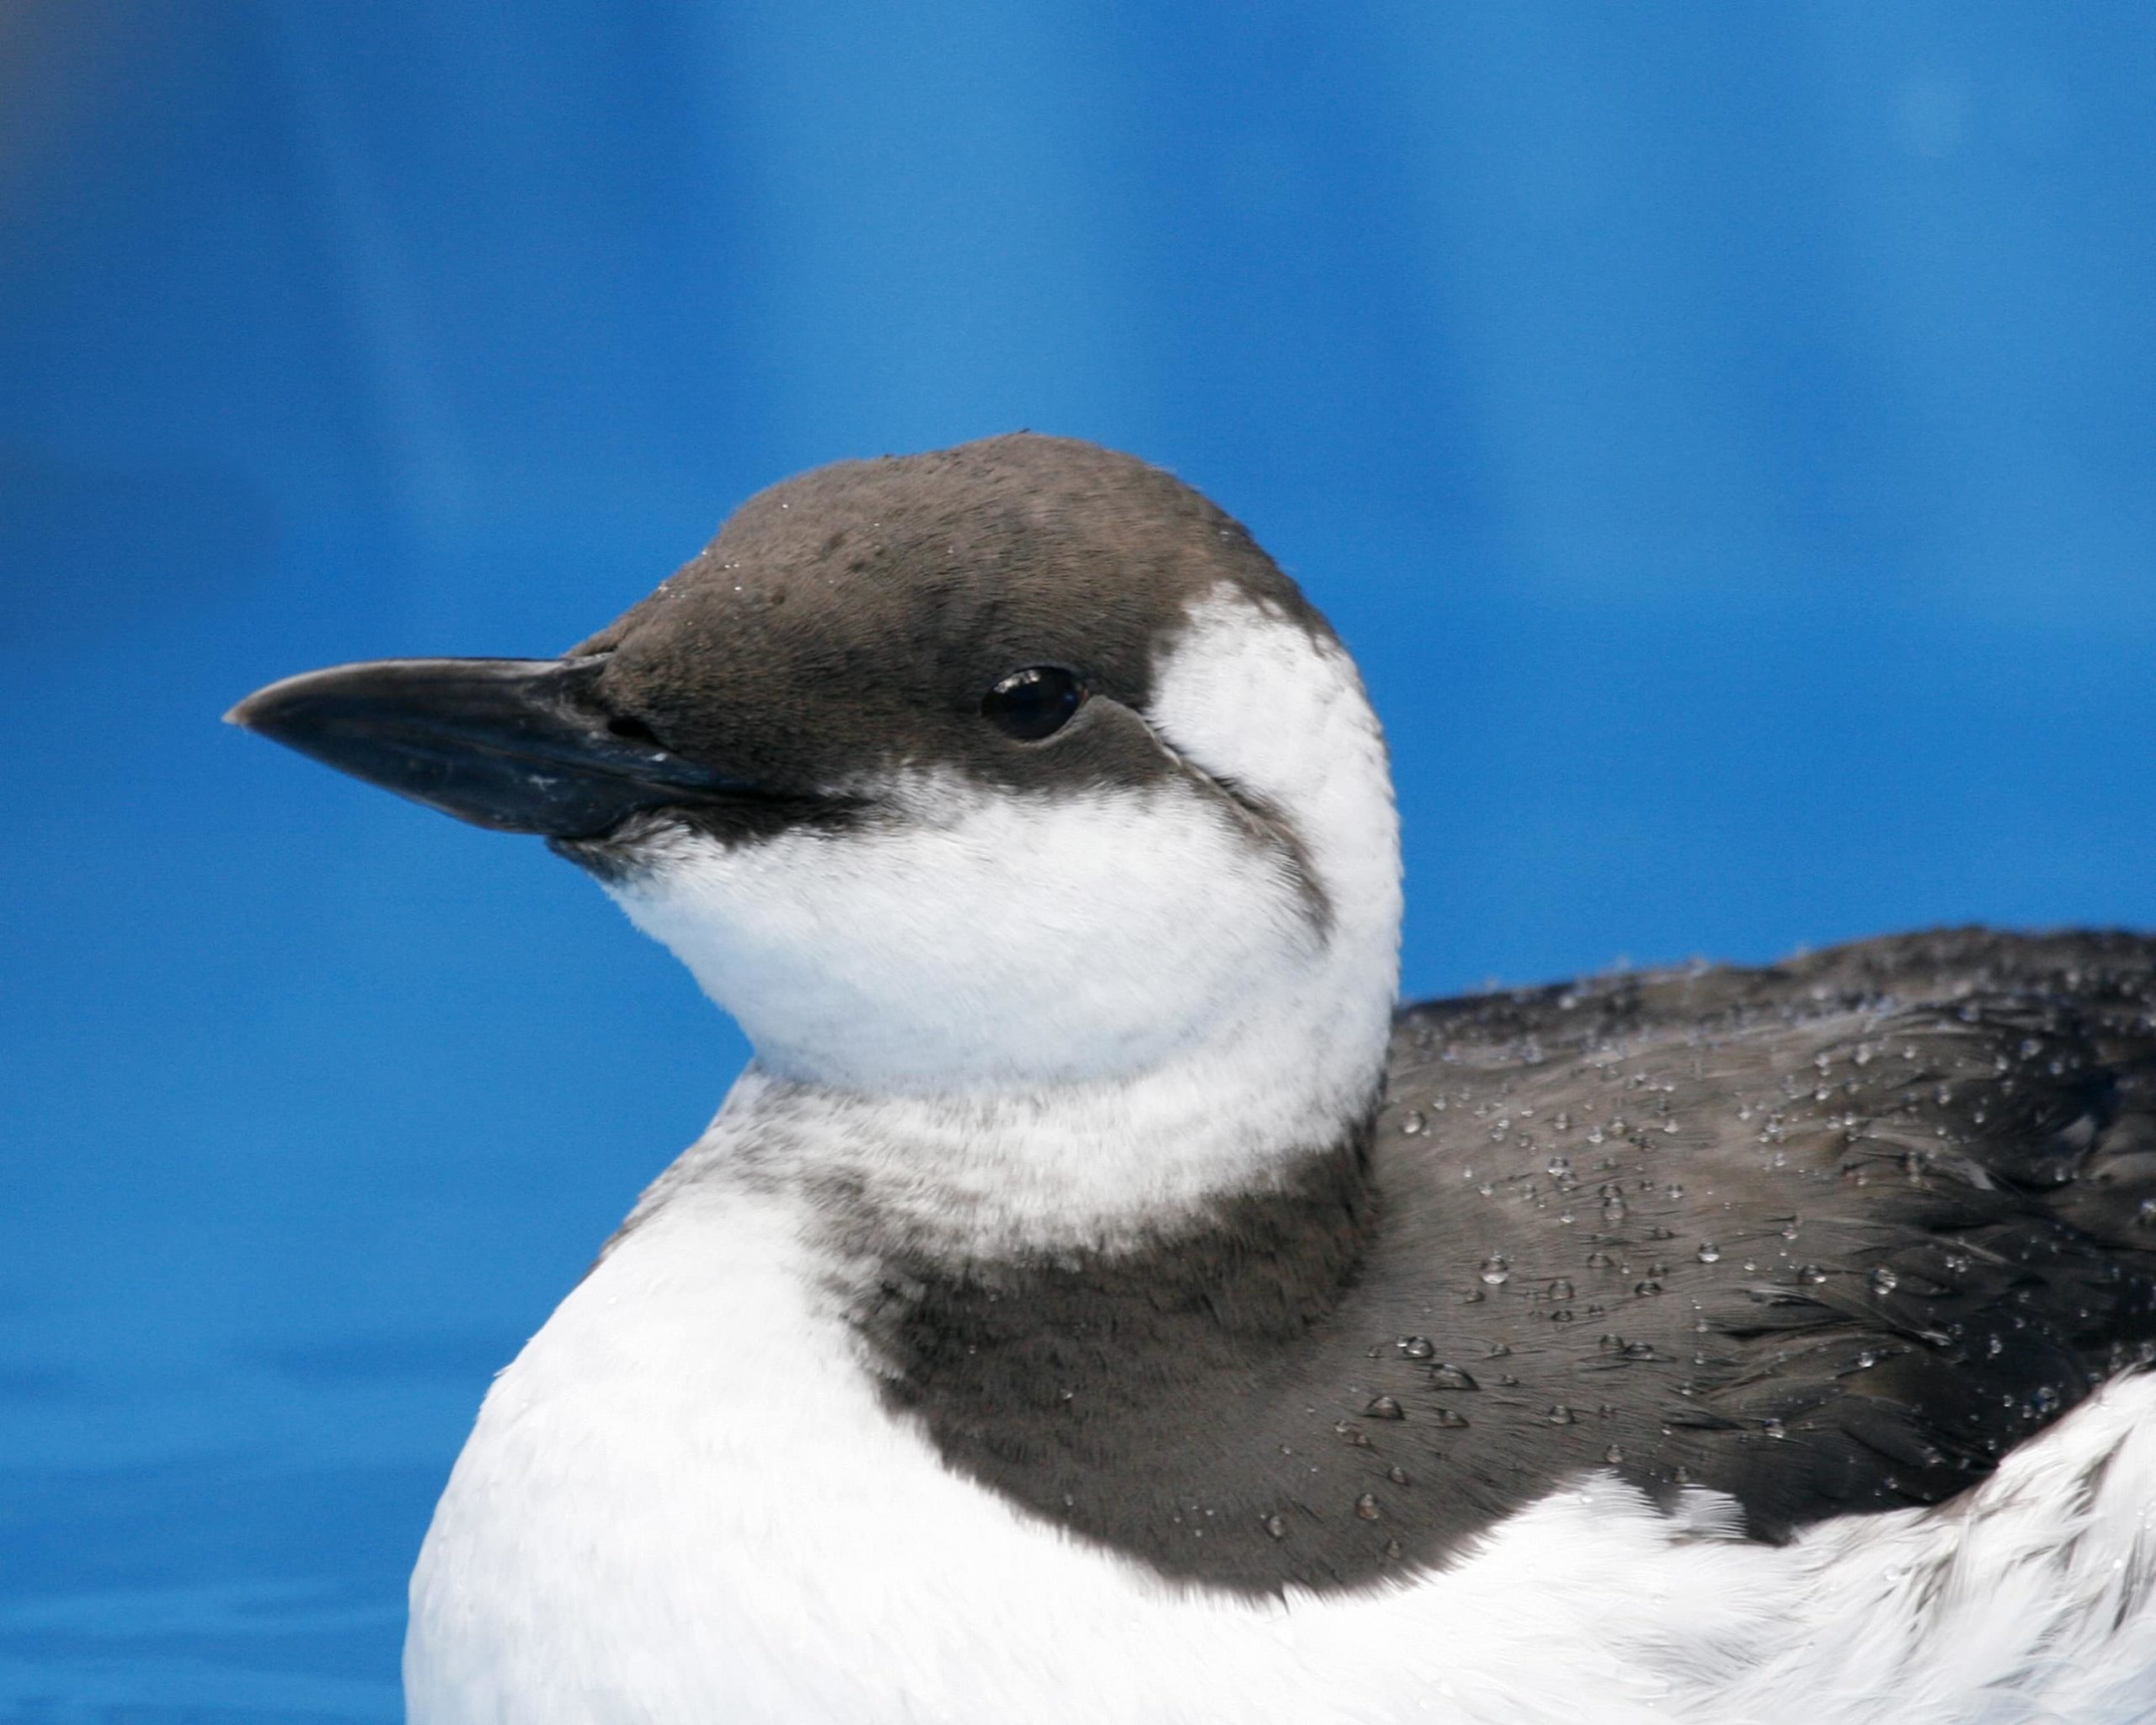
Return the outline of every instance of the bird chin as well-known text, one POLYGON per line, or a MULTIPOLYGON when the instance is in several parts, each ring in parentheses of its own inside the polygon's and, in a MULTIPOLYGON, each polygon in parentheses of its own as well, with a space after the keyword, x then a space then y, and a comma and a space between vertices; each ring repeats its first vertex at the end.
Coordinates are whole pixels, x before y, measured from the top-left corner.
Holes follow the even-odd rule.
POLYGON ((726 849, 759 844, 804 826, 831 830, 856 825, 873 813, 873 804, 861 797, 833 795, 794 795, 755 793, 638 809, 602 834, 547 839, 548 848, 611 889, 633 884, 671 865, 691 862, 697 852, 713 845, 726 849))
POLYGON ((636 812, 602 835, 576 837, 549 837, 546 843, 550 851, 582 869, 606 886, 620 887, 650 876, 695 841, 694 830, 675 809, 662 808, 636 812))

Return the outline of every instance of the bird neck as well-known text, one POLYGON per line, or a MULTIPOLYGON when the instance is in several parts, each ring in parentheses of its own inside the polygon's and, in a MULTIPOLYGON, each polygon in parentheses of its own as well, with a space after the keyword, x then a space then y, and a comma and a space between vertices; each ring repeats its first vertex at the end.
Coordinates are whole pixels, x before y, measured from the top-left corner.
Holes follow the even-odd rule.
POLYGON ((839 1199, 890 1232, 958 1257, 1071 1248, 1107 1249, 1139 1238, 1156 1238, 1234 1199, 1301 1188, 1314 1167, 1359 1156, 1383 1087, 1383 1050, 1326 1045, 1315 1031, 1286 1048, 1263 1033, 1214 1043, 1143 1072, 1089 1081, 1011 1090, 869 1096, 792 1078, 750 1065, 704 1135, 645 1198, 648 1209, 686 1183, 746 1182, 763 1188, 793 1188, 826 1208, 839 1199))

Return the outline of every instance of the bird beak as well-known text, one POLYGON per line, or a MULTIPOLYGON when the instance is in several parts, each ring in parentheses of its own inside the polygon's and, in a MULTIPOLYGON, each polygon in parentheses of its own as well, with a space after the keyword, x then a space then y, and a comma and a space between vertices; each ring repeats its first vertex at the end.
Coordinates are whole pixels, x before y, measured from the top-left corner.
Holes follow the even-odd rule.
POLYGON ((473 824, 499 830, 570 838, 598 837, 639 809, 719 801, 755 793, 755 787, 669 753, 643 726, 611 715, 597 697, 596 682, 605 654, 560 660, 392 660, 338 666, 283 679, 248 696, 226 715, 227 721, 272 739, 346 773, 473 824))

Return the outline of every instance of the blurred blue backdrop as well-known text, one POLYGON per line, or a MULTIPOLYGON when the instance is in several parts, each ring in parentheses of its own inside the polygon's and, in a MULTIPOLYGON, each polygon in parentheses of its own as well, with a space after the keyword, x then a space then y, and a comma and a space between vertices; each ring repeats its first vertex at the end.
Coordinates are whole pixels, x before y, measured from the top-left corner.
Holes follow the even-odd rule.
POLYGON ((276 675, 371 654, 555 651, 641 595, 750 490, 808 464, 1029 426, 1119 445, 1176 468, 1249 522, 1359 650, 1395 741, 1410 853, 1409 986, 1420 993, 1699 954, 1747 960, 1890 927, 1961 921, 2156 924, 2156 19, 2144 4, 1235 5, 433 6, 18 0, 0 11, 0 556, 7 820, 0 832, 0 1722, 392 1719, 403 1576, 487 1376, 549 1311, 642 1183, 699 1130, 744 1050, 670 961, 536 843, 488 838, 219 727, 227 704, 276 675))

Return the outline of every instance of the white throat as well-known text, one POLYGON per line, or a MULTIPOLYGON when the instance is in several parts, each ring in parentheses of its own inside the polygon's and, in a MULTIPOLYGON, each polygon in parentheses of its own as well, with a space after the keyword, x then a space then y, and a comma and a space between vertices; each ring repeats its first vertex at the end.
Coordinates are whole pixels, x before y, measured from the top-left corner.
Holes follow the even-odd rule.
POLYGON ((1372 1107, 1380 1081, 1396 981, 1401 903, 1396 823, 1381 734, 1350 660, 1332 639, 1224 590, 1199 605, 1157 665, 1147 724, 1166 764, 1153 782, 1048 796, 976 785, 932 769, 906 770, 872 787, 878 817, 838 832, 804 829, 731 846, 680 831, 657 848, 655 867, 611 889, 633 921, 674 950, 749 1034, 758 1059, 686 1169, 747 1145, 800 1171, 867 1179, 922 1215, 1005 1232, 1092 1238, 1142 1216, 1157 1221, 1209 1193, 1262 1183, 1291 1161, 1332 1144, 1372 1107))

